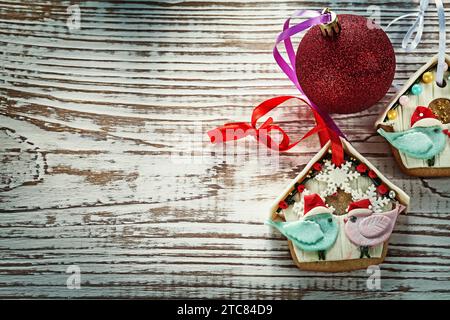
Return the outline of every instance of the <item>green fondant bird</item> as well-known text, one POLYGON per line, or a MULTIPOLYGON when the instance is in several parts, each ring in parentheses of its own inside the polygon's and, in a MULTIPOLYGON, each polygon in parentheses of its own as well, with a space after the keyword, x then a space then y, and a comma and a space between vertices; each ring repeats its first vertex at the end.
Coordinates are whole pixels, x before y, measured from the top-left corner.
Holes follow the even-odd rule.
POLYGON ((317 251, 319 256, 319 260, 325 260, 325 251, 333 246, 338 235, 339 228, 330 208, 326 207, 323 201, 318 194, 304 195, 305 210, 304 208, 304 215, 299 221, 283 222, 270 220, 266 223, 271 225, 281 232, 286 237, 293 242, 295 246, 304 251, 310 252, 317 251))

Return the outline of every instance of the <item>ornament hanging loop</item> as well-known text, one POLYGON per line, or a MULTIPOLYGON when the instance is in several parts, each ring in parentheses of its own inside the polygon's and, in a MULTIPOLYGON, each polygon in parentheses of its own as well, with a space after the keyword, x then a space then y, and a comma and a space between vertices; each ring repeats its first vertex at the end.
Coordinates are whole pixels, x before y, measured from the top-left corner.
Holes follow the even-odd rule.
POLYGON ((443 4, 441 0, 435 0, 436 7, 438 12, 439 26, 439 52, 438 56, 437 79, 436 81, 439 86, 444 86, 444 75, 446 64, 445 60, 446 42, 446 35, 445 14, 445 10, 443 4))
POLYGON ((330 16, 330 20, 328 23, 320 24, 320 29, 324 37, 331 37, 331 38, 335 37, 339 34, 341 30, 341 26, 339 22, 338 18, 335 12, 331 11, 329 8, 325 8, 322 12, 322 14, 329 14, 330 16))
MULTIPOLYGON (((385 31, 393 24, 400 20, 408 17, 415 16, 416 20, 406 33, 402 41, 402 48, 409 52, 413 51, 419 44, 421 40, 424 28, 426 10, 428 9, 429 4, 429 0, 420 0, 419 11, 416 13, 403 15, 391 21, 386 28, 385 31), (411 38, 415 34, 414 40, 411 38)), ((441 0, 435 0, 436 7, 439 23, 439 41, 438 60, 436 76, 436 83, 440 86, 444 86, 444 74, 446 67, 445 57, 446 43, 445 9, 441 0)))

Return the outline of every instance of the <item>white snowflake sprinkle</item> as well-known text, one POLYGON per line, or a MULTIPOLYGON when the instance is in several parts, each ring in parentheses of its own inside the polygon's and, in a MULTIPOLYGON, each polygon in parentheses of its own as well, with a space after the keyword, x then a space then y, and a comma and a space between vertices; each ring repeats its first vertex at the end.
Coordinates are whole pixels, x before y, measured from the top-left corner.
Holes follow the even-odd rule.
POLYGON ((354 189, 351 193, 353 201, 356 201, 364 199, 369 199, 372 205, 372 210, 377 213, 383 212, 384 208, 390 203, 390 199, 382 196, 380 198, 379 196, 376 189, 375 185, 370 185, 364 193, 361 189, 355 190, 354 189))
POLYGON ((359 177, 361 175, 356 171, 352 170, 352 162, 348 161, 341 165, 341 167, 337 167, 329 160, 325 160, 324 165, 321 171, 314 177, 319 181, 327 183, 327 187, 324 192, 323 196, 328 196, 334 194, 339 189, 346 192, 351 194, 353 190, 350 185, 351 181, 359 177))

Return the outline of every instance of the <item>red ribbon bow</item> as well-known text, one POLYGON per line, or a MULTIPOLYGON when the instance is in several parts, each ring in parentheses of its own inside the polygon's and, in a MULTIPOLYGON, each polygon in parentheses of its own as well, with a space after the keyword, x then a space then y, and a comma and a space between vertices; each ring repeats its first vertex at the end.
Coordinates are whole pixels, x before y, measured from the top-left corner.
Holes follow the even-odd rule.
POLYGON ((230 123, 207 132, 212 143, 217 143, 240 139, 252 134, 259 141, 263 143, 268 147, 274 150, 282 151, 286 151, 292 148, 305 139, 316 133, 318 134, 322 147, 331 139, 332 160, 335 165, 340 166, 344 160, 344 156, 342 143, 338 134, 327 126, 325 122, 319 114, 304 100, 295 96, 281 96, 266 100, 259 105, 254 109, 252 114, 251 123, 240 122, 230 123), (256 125, 259 119, 278 106, 290 99, 296 99, 301 101, 310 107, 316 120, 316 125, 299 140, 290 144, 290 138, 281 127, 273 123, 273 118, 269 117, 258 129, 256 125), (282 140, 278 143, 271 138, 270 133, 277 130, 282 136, 282 140))

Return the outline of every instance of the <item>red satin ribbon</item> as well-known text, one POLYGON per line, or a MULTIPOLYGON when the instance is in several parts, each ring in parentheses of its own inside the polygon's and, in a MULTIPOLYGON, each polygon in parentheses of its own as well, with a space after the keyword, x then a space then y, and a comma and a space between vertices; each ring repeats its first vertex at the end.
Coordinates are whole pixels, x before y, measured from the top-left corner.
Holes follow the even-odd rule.
POLYGON ((263 143, 268 147, 274 150, 282 151, 286 151, 292 148, 305 139, 316 133, 319 135, 320 142, 322 146, 331 140, 332 160, 336 166, 340 166, 344 160, 344 154, 341 140, 336 132, 328 127, 322 117, 304 100, 295 96, 281 96, 269 99, 263 102, 254 109, 252 114, 251 123, 239 122, 233 123, 229 123, 215 129, 208 131, 208 135, 212 143, 217 143, 240 139, 252 134, 259 141, 263 143), (256 126, 259 119, 281 104, 291 99, 295 99, 299 100, 310 107, 316 120, 316 125, 299 140, 290 144, 290 138, 281 127, 273 123, 273 118, 269 117, 258 129, 256 126), (282 136, 282 140, 278 143, 269 136, 272 131, 278 131, 282 136))

